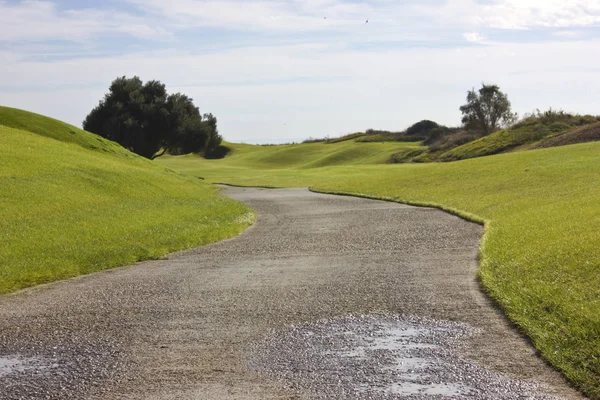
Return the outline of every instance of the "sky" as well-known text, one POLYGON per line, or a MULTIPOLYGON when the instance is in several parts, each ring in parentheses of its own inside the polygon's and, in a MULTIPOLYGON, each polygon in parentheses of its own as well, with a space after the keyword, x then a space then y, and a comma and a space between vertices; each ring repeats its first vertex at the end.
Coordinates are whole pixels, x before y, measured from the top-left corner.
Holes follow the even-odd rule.
POLYGON ((143 80, 160 80, 170 93, 182 92, 193 98, 202 113, 212 112, 217 118, 219 130, 227 141, 250 143, 273 143, 296 142, 309 138, 334 137, 371 128, 399 131, 424 118, 455 127, 461 123, 460 105, 465 103, 467 91, 485 84, 498 84, 519 114, 551 108, 584 114, 600 115, 600 0, 187 0, 0 0, 0 105, 26 109, 80 126, 86 115, 98 104, 116 77, 137 75, 143 80))

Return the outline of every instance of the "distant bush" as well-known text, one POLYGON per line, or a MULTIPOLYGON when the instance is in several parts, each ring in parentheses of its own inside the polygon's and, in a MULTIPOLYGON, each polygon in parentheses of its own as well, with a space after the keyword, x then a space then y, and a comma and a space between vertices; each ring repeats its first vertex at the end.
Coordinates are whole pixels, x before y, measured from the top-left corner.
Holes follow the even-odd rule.
POLYGON ((406 129, 406 134, 410 136, 419 135, 424 136, 429 135, 430 132, 440 126, 436 122, 429 120, 422 120, 412 125, 406 129))
POLYGON ((539 124, 548 125, 555 123, 563 123, 571 126, 582 126, 600 121, 600 116, 584 115, 574 114, 566 112, 563 110, 554 110, 551 108, 545 111, 535 110, 534 112, 525 114, 524 117, 511 127, 511 129, 517 128, 529 125, 535 125, 539 124))
POLYGON ((448 135, 451 131, 451 129, 447 127, 443 126, 439 126, 429 131, 428 136, 425 140, 424 143, 426 145, 431 145, 434 143, 442 140, 444 136, 448 135))

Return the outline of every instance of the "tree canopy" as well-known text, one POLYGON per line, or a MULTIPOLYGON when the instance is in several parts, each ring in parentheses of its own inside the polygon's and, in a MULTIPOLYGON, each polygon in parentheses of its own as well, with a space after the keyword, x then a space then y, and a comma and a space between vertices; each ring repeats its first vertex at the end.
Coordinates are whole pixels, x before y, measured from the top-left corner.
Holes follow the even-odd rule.
POLYGON ((462 122, 467 125, 472 124, 478 127, 482 131, 485 136, 495 131, 498 127, 508 125, 512 123, 516 120, 516 114, 511 112, 511 105, 506 95, 501 91, 497 85, 486 85, 484 83, 477 93, 474 88, 467 93, 467 103, 459 108, 463 115, 462 122))
POLYGON ((164 84, 154 80, 148 81, 144 84, 139 77, 128 78, 124 76, 114 80, 109 87, 109 91, 83 122, 83 128, 88 131, 117 142, 129 150, 147 158, 152 159, 168 152, 176 154, 204 151, 208 154, 215 150, 220 144, 222 139, 217 130, 217 120, 211 113, 202 116, 190 97, 180 93, 168 95, 164 84))
POLYGON ((406 129, 406 135, 427 135, 431 131, 439 126, 436 122, 429 120, 422 120, 412 125, 406 129))

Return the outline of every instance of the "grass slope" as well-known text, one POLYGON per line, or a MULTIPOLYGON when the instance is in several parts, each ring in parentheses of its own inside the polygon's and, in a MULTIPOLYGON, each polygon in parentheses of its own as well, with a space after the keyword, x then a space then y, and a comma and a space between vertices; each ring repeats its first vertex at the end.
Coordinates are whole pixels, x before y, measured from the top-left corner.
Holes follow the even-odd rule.
MULTIPOLYGON (((260 146, 228 143, 224 144, 232 150, 224 159, 212 160, 213 165, 222 165, 226 168, 232 165, 240 165, 257 169, 280 169, 281 167, 302 169, 338 165, 345 165, 349 163, 358 164, 382 164, 388 162, 394 154, 400 151, 423 148, 418 143, 410 142, 362 143, 357 145, 352 139, 344 141, 327 143, 321 142, 272 146, 260 146), (236 160, 230 164, 231 159, 236 160)), ((183 156, 167 156, 162 159, 168 159, 167 164, 175 166, 180 171, 186 171, 187 166, 192 166, 193 171, 195 167, 195 160, 201 158, 193 154, 183 156)))
MULTIPOLYGON (((481 248, 480 278, 485 289, 502 307, 506 313, 532 340, 543 356, 591 398, 600 399, 600 245, 600 143, 587 143, 533 151, 512 153, 442 164, 358 165, 349 160, 346 164, 322 168, 297 168, 295 163, 282 158, 270 162, 269 169, 257 169, 261 164, 261 149, 252 154, 251 149, 216 162, 193 158, 168 158, 160 161, 165 165, 215 181, 241 185, 296 187, 310 186, 316 191, 350 194, 439 207, 481 222, 485 222, 485 236, 481 248)), ((300 144, 297 148, 299 156, 307 151, 300 144)))
POLYGON ((254 221, 254 215, 250 209, 215 192, 212 186, 193 178, 182 176, 152 162, 132 154, 115 144, 61 122, 23 111, 1 108, 0 114, 0 169, 0 293, 6 293, 30 286, 161 256, 168 252, 217 241, 237 234, 254 221), (21 129, 2 126, 12 124, 21 129))
POLYGON ((600 122, 597 122, 564 132, 545 138, 533 146, 533 148, 543 148, 561 146, 571 144, 595 141, 600 141, 600 122))
POLYGON ((551 110, 537 117, 531 117, 514 125, 509 128, 495 132, 489 135, 454 148, 439 155, 437 159, 441 161, 449 161, 460 160, 496 154, 513 150, 526 150, 536 147, 535 144, 542 142, 546 143, 542 147, 548 147, 564 145, 594 140, 592 136, 581 132, 581 126, 588 127, 598 122, 598 117, 573 115, 552 112, 551 110), (562 140, 553 140, 551 138, 561 136, 562 140))
POLYGON ((0 106, 0 125, 13 128, 27 131, 64 142, 77 144, 84 148, 92 150, 97 150, 112 154, 116 156, 127 158, 137 158, 137 155, 125 150, 115 142, 109 141, 78 128, 58 120, 41 115, 18 109, 0 106))

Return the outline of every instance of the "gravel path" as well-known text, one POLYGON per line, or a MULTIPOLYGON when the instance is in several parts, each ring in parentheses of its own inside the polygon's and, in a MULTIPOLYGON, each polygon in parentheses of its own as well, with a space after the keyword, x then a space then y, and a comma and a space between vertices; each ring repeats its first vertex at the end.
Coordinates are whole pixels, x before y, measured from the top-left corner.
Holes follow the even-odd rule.
POLYGON ((396 398, 575 399, 582 398, 536 356, 535 351, 512 329, 482 295, 475 279, 481 227, 436 210, 363 199, 315 194, 303 189, 280 190, 228 188, 225 193, 252 206, 259 214, 258 223, 241 236, 218 244, 174 254, 163 260, 152 261, 43 286, 0 297, 0 399, 221 399, 344 398, 385 399, 396 398))

